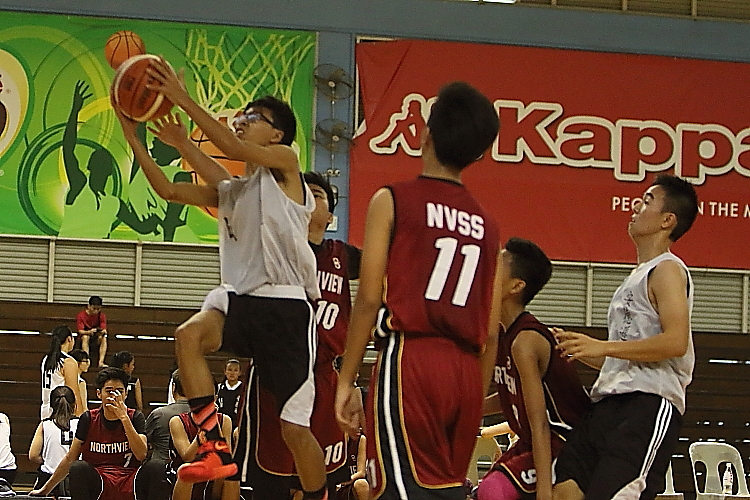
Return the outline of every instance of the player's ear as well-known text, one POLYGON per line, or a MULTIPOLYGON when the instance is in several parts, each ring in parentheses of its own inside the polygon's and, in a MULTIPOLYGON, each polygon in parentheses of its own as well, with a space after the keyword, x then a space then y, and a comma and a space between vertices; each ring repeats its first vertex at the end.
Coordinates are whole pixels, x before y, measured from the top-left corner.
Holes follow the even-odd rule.
POLYGON ((274 134, 271 139, 273 144, 281 144, 281 142, 284 136, 284 132, 278 129, 272 129, 274 130, 274 134))
POLYGON ((663 212, 662 215, 663 215, 662 228, 665 229, 671 229, 676 226, 677 222, 677 217, 675 213, 669 212, 663 212))
POLYGON ((526 282, 525 281, 518 278, 511 278, 512 285, 510 290, 511 292, 512 293, 517 295, 522 293, 526 286, 526 282))

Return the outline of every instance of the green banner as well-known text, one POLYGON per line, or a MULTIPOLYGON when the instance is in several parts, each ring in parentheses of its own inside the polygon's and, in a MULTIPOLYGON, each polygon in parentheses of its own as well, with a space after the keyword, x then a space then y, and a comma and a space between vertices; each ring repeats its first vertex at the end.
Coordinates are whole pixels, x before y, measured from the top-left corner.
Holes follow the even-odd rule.
MULTIPOLYGON (((313 73, 316 40, 315 33, 136 20, 122 20, 3 12, 0 18, 0 233, 82 238, 217 243, 216 218, 206 209, 165 202, 152 191, 125 141, 109 102, 109 87, 115 72, 109 63, 143 51, 164 56, 176 69, 184 68, 187 88, 195 100, 221 121, 229 121, 249 100, 271 94, 290 103, 299 119, 296 144, 303 169, 310 169, 313 122, 313 73)), ((161 142, 142 126, 141 137, 157 163, 173 181, 202 182, 174 149, 161 142)), ((226 160, 183 114, 194 142, 239 176, 245 165, 226 160)))

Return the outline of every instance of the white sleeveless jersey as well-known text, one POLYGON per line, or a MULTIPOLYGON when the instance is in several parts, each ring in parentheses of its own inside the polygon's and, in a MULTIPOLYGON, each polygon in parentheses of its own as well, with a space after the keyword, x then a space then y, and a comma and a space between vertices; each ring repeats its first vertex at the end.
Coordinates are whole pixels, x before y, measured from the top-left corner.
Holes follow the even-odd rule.
POLYGON ((16 460, 11 450, 10 441, 11 428, 10 427, 10 421, 6 414, 0 412, 0 470, 9 470, 16 469, 16 460))
POLYGON ((218 184, 219 205, 218 212, 221 277, 223 283, 232 287, 239 294, 260 294, 270 286, 279 285, 297 287, 313 300, 320 297, 316 276, 316 263, 314 254, 308 243, 308 226, 315 203, 312 193, 304 182, 305 204, 301 205, 290 199, 281 189, 268 168, 258 167, 252 176, 225 180, 218 184))
MULTIPOLYGON (((42 361, 41 366, 42 385, 41 408, 40 412, 42 420, 49 417, 52 412, 50 405, 50 393, 57 387, 65 384, 64 376, 62 370, 63 364, 62 362, 52 371, 45 371, 44 366, 48 356, 45 356, 42 361)), ((65 353, 62 353, 62 361, 63 361, 70 356, 65 353)))
MULTIPOLYGON (((629 393, 639 391, 662 396, 673 404, 683 415, 685 410, 685 399, 686 387, 691 381, 695 361, 692 334, 692 330, 689 335, 688 349, 683 356, 656 362, 637 362, 610 357, 606 358, 599 375, 591 391, 591 399, 596 402, 609 395, 629 393)), ((662 328, 659 318, 648 297, 648 275, 661 261, 672 260, 680 264, 686 272, 688 281, 688 301, 690 315, 693 307, 693 282, 690 274, 683 261, 670 252, 666 252, 637 267, 616 291, 611 302, 608 313, 608 341, 625 341, 649 338, 662 333, 662 328)))
POLYGON ((67 453, 73 441, 79 420, 77 416, 70 420, 70 430, 66 431, 60 429, 51 419, 46 419, 42 421, 43 431, 43 444, 42 455, 43 463, 40 468, 45 473, 52 474, 67 453))

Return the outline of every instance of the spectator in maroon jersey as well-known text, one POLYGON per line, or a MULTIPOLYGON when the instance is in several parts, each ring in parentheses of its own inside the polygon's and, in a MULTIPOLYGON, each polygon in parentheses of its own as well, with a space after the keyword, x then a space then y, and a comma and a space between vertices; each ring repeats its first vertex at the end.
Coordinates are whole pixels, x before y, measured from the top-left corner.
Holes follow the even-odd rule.
POLYGON ((160 500, 160 495, 151 488, 161 471, 148 466, 141 467, 141 463, 145 458, 148 450, 145 432, 145 418, 141 412, 126 407, 124 403, 129 376, 122 369, 107 367, 99 372, 96 380, 97 396, 102 402, 101 407, 87 411, 80 417, 75 436, 69 450, 50 478, 42 487, 31 492, 31 496, 48 496, 52 489, 70 473, 70 490, 72 500, 134 500, 136 490, 139 499, 160 500))

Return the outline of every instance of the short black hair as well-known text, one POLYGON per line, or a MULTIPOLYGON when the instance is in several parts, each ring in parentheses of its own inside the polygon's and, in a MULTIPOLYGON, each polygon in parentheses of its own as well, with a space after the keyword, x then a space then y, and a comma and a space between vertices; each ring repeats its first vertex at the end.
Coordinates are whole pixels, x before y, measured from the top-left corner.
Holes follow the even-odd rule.
POLYGON ((251 108, 263 108, 269 110, 273 116, 274 127, 283 133, 280 143, 291 146, 296 136, 296 118, 290 106, 285 102, 275 97, 268 95, 250 102, 245 106, 245 111, 251 108))
POLYGON ((117 380, 122 382, 126 391, 130 378, 126 372, 120 368, 110 367, 105 367, 98 372, 95 382, 96 389, 102 389, 106 383, 111 380, 117 380))
POLYGON ((68 355, 72 357, 78 362, 80 362, 86 360, 90 360, 90 354, 85 351, 81 349, 74 349, 69 352, 68 355))
POLYGON ((91 296, 89 299, 88 304, 91 305, 97 305, 101 306, 103 302, 101 297, 97 296, 91 296))
POLYGON ((433 140, 436 157, 441 164, 460 170, 479 159, 491 145, 497 136, 499 129, 499 119, 497 111, 487 97, 466 82, 454 82, 446 85, 441 89, 433 106, 427 123, 433 140))
POLYGON ((319 173, 314 171, 308 171, 303 174, 305 182, 309 185, 316 185, 323 189, 327 195, 329 212, 333 213, 336 203, 336 198, 330 183, 326 177, 319 173))
POLYGON ((171 377, 171 381, 174 385, 173 394, 178 394, 182 396, 185 395, 181 380, 179 373, 179 368, 173 371, 171 377))
POLYGON ((534 243, 528 240, 513 237, 505 245, 506 251, 511 254, 512 258, 510 269, 511 277, 523 280, 526 285, 521 296, 522 305, 527 305, 545 285, 550 279, 552 272, 552 266, 551 262, 544 252, 534 243))
POLYGON ((118 368, 122 368, 122 366, 131 362, 135 357, 128 351, 119 351, 113 355, 112 362, 112 366, 118 368))
POLYGON ((662 210, 662 212, 673 213, 677 219, 677 223, 669 236, 672 241, 676 241, 689 230, 696 218, 698 213, 698 199, 696 191, 692 184, 676 176, 663 174, 658 176, 651 185, 658 186, 662 188, 665 194, 662 210))

